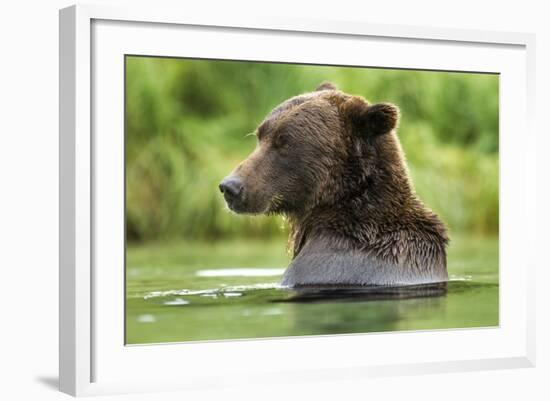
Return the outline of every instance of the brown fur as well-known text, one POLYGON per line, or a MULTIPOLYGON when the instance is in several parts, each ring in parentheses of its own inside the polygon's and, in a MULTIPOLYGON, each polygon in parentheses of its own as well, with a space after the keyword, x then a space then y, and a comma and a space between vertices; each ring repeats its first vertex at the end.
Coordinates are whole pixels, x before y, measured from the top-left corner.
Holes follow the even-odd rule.
MULTIPOLYGON (((371 105, 361 97, 349 95, 337 90, 331 83, 324 83, 314 92, 292 98, 275 108, 258 128, 258 146, 251 156, 238 166, 231 176, 238 177, 243 186, 243 193, 239 200, 229 204, 230 208, 240 213, 280 213, 287 216, 291 226, 290 247, 293 253, 293 270, 303 270, 299 280, 294 278, 287 280, 290 285, 331 283, 362 284, 391 284, 439 281, 447 278, 445 249, 448 241, 445 226, 435 214, 424 206, 415 194, 406 166, 403 152, 395 132, 399 117, 398 108, 390 104, 371 105), (315 275, 315 265, 331 258, 318 256, 321 244, 339 257, 336 268, 344 271, 328 278, 310 276, 315 275), (360 277, 362 267, 378 270, 387 269, 391 274, 375 279, 365 273, 364 278, 346 278, 345 263, 355 266, 360 277), (317 258, 309 258, 304 252, 317 252, 317 258)), ((324 266, 329 272, 332 266, 324 266)))

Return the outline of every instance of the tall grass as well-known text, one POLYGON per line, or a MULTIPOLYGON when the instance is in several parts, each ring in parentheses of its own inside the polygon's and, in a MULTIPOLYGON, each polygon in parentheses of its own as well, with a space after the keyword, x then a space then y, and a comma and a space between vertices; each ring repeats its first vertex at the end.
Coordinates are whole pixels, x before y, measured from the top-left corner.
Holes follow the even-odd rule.
POLYGON ((401 107, 402 117, 399 132, 417 192, 448 224, 452 232, 469 233, 496 233, 498 229, 498 75, 314 66, 140 57, 131 56, 126 59, 126 145, 127 236, 131 240, 159 240, 177 238, 268 237, 284 234, 281 219, 276 217, 237 217, 227 211, 216 186, 255 146, 255 138, 248 135, 272 108, 289 97, 313 90, 321 81, 330 80, 346 92, 364 96, 372 102, 389 101, 401 107))

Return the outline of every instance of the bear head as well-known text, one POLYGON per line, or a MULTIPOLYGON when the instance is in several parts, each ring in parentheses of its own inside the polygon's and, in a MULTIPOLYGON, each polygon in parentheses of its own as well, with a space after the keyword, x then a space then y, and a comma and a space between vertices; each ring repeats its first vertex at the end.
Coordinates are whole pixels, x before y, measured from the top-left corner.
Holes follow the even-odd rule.
POLYGON ((258 214, 279 213, 289 215, 299 215, 315 207, 334 204, 340 199, 368 190, 367 185, 388 175, 395 182, 395 174, 402 178, 402 185, 409 187, 399 145, 393 134, 399 119, 399 111, 396 106, 388 103, 370 104, 362 97, 349 95, 338 90, 330 83, 324 82, 313 92, 300 95, 289 99, 273 109, 256 129, 257 145, 253 152, 224 179, 219 186, 229 208, 237 213, 258 214))

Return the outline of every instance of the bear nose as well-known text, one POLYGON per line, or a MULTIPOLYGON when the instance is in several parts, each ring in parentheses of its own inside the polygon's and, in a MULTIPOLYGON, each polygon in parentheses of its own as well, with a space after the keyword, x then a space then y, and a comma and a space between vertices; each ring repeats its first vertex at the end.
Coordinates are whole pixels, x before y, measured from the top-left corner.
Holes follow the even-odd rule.
POLYGON ((242 183, 240 179, 236 177, 226 177, 219 185, 219 189, 224 195, 225 199, 233 199, 238 197, 242 193, 243 187, 242 183))

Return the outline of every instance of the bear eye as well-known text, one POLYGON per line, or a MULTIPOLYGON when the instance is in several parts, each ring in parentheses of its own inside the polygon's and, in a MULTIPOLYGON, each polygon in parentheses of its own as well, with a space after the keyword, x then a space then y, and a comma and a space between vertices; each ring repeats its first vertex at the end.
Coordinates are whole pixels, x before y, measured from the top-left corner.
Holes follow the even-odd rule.
POLYGON ((289 140, 288 135, 284 134, 280 134, 276 136, 274 140, 274 144, 275 148, 280 149, 286 148, 288 146, 289 142, 289 140))

